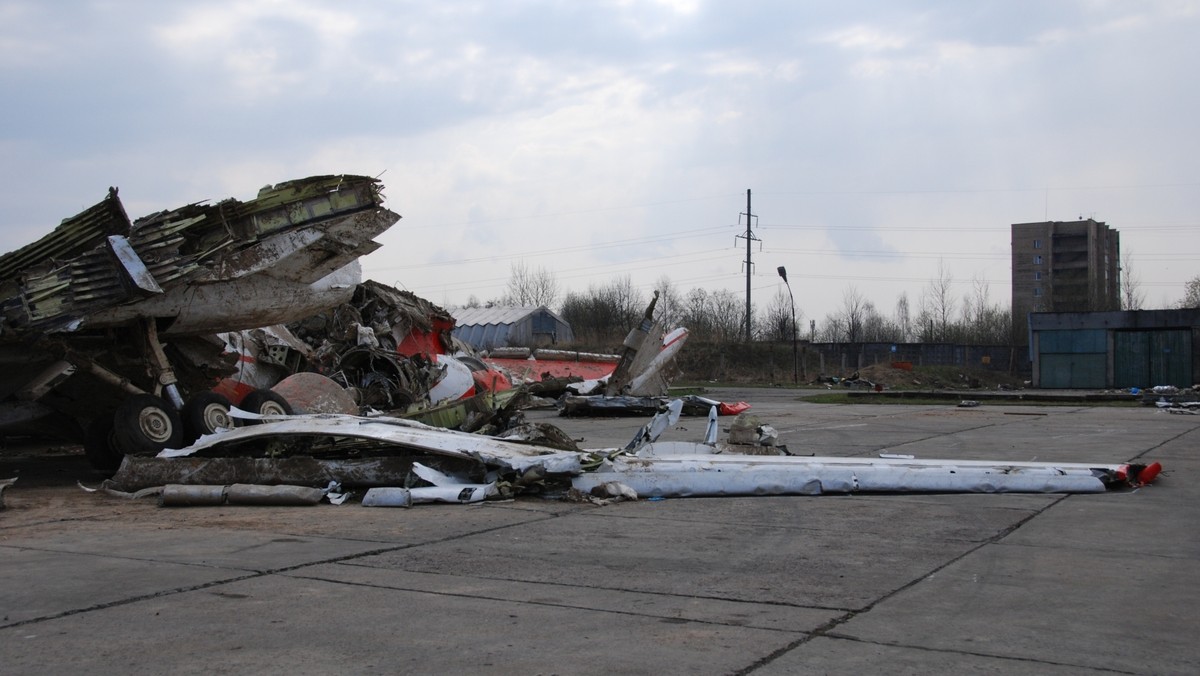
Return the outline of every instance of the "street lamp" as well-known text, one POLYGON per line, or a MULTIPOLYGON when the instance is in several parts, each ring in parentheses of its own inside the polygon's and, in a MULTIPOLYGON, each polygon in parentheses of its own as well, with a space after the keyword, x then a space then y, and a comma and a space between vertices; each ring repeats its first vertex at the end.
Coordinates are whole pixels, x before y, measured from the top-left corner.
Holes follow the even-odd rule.
POLYGON ((798 384, 799 373, 798 366, 798 352, 797 333, 796 318, 794 296, 791 289, 788 280, 785 266, 778 266, 777 271, 779 275, 783 280, 788 289, 791 302, 792 316, 792 328, 794 384, 798 384))

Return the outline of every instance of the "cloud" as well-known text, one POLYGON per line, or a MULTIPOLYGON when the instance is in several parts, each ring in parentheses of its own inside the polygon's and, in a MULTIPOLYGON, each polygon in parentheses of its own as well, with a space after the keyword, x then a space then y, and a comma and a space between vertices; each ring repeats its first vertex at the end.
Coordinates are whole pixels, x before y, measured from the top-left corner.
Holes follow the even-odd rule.
MULTIPOLYGON (((762 271, 783 264, 811 289, 796 298, 808 317, 822 318, 850 282, 882 309, 904 288, 914 300, 939 257, 963 283, 985 269, 997 300, 1005 299, 1009 223, 1093 214, 1117 227, 1141 258, 1151 298, 1181 285, 1196 261, 1164 258, 1200 244, 1183 226, 1196 220, 1197 93, 1189 65, 1200 61, 1197 2, 860 2, 818 7, 795 2, 437 2, 224 0, 215 2, 8 2, 0 5, 0 84, 8 94, 0 128, 0 249, 11 249, 101 198, 108 185, 118 185, 135 215, 203 199, 251 198, 260 186, 305 175, 344 172, 383 175, 393 207, 405 216, 366 263, 368 271, 446 303, 493 296, 516 259, 553 268, 577 289, 626 273, 644 289, 666 273, 681 287, 743 288, 739 214, 752 187, 764 248, 754 256, 762 271)), ((778 282, 768 274, 755 282, 770 292, 778 282)))

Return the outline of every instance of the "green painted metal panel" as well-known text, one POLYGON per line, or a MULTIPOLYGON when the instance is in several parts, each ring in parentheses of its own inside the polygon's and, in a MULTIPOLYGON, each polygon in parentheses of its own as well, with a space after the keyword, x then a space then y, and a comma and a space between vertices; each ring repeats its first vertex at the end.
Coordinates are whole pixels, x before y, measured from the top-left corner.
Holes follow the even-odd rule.
POLYGON ((1107 333, 1105 329, 1080 329, 1076 330, 1050 330, 1038 332, 1039 360, 1039 386, 1043 388, 1062 389, 1078 388, 1085 389, 1106 387, 1107 360, 1107 333))
POLYGON ((1169 330, 1154 332, 1151 339, 1150 352, 1150 374, 1154 381, 1151 385, 1174 385, 1182 388, 1192 386, 1191 343, 1191 330, 1169 330))
POLYGON ((1145 388, 1151 386, 1149 358, 1150 331, 1120 331, 1114 333, 1114 387, 1123 389, 1133 387, 1145 388))
POLYGON ((1114 386, 1119 388, 1138 387, 1146 388, 1158 385, 1174 385, 1178 387, 1190 387, 1192 378, 1192 348, 1191 331, 1187 329, 1173 329, 1169 330, 1133 331, 1116 332, 1114 336, 1114 386))
POLYGON ((1107 334, 1105 329, 1078 329, 1076 330, 1047 330, 1038 332, 1041 353, 1061 353, 1082 354, 1107 353, 1107 334))
POLYGON ((1047 354, 1043 352, 1039 359, 1040 374, 1039 381, 1040 388, 1057 389, 1096 389, 1105 387, 1105 379, 1107 359, 1107 354, 1047 354))

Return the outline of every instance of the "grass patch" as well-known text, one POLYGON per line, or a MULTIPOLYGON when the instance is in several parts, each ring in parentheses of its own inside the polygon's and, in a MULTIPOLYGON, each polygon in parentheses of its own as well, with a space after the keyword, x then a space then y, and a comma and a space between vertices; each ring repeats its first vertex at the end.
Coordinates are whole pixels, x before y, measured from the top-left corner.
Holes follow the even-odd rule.
POLYGON ((673 397, 680 397, 692 395, 703 396, 705 395, 707 391, 705 387, 697 385, 685 385, 677 387, 673 386, 668 388, 668 396, 673 397))

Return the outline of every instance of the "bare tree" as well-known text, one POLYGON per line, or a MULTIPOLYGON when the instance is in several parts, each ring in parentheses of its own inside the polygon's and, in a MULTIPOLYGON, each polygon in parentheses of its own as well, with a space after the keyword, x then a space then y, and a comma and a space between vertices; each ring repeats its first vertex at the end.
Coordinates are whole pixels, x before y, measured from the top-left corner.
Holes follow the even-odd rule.
POLYGON ((656 305, 656 320, 669 329, 680 325, 685 313, 685 305, 684 300, 677 288, 667 276, 663 275, 655 282, 655 290, 659 292, 659 299, 656 305))
POLYGON ((851 343, 863 341, 864 324, 870 304, 856 287, 852 285, 843 292, 842 307, 839 313, 839 319, 845 328, 846 340, 851 343))
POLYGON ((763 339, 773 341, 791 341, 793 337, 793 310, 790 295, 779 288, 765 309, 763 315, 757 323, 761 330, 763 339))
POLYGON ((722 289, 709 294, 709 309, 713 330, 712 340, 727 342, 737 341, 743 334, 744 330, 745 310, 744 300, 736 293, 727 289, 722 289))
POLYGON ((952 294, 953 277, 945 267, 943 261, 939 259, 937 277, 931 281, 922 292, 921 305, 922 317, 931 322, 935 334, 928 336, 927 340, 950 340, 950 326, 956 302, 952 294))
POLYGON ((586 293, 568 292, 559 312, 566 321, 570 323, 577 338, 582 341, 597 343, 623 339, 630 329, 638 323, 644 315, 645 305, 642 295, 632 284, 631 278, 627 275, 604 285, 590 285, 586 293))
POLYGON ((901 332, 897 324, 878 311, 871 301, 865 301, 862 309, 861 332, 861 342, 902 342, 901 332))
POLYGON ((550 306, 554 304, 559 294, 559 284, 554 274, 542 267, 532 271, 523 261, 511 264, 510 275, 502 302, 507 305, 526 306, 550 306))
POLYGON ((1120 271, 1121 303, 1122 310, 1141 310, 1145 303, 1145 293, 1141 288, 1140 277, 1132 266, 1132 252, 1129 248, 1123 253, 1120 271))
POLYGON ((990 287, 988 282, 977 274, 972 281, 972 292, 964 300, 961 324, 946 332, 947 338, 960 342, 975 344, 1001 344, 1010 341, 1012 316, 1008 309, 998 304, 993 305, 990 301, 990 287))
POLYGON ((1178 307, 1182 309, 1200 308, 1200 276, 1196 276, 1187 281, 1185 285, 1185 294, 1178 307))
POLYGON ((708 311, 708 291, 702 288, 694 288, 686 294, 683 315, 683 322, 693 337, 698 340, 710 340, 713 332, 712 321, 708 311))
POLYGON ((627 332, 639 323, 644 315, 646 302, 642 294, 633 284, 630 275, 625 275, 612 281, 605 289, 619 313, 619 322, 623 333, 627 332))
POLYGON ((727 290, 709 291, 702 288, 694 288, 686 294, 683 307, 682 324, 687 327, 694 340, 721 342, 736 341, 741 337, 744 330, 744 304, 734 292, 727 290))

